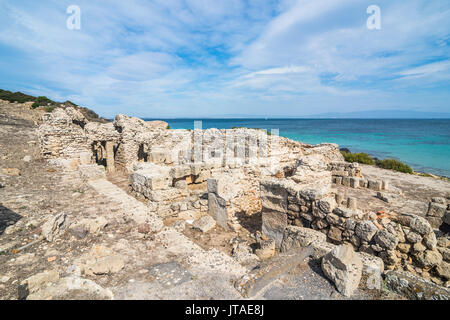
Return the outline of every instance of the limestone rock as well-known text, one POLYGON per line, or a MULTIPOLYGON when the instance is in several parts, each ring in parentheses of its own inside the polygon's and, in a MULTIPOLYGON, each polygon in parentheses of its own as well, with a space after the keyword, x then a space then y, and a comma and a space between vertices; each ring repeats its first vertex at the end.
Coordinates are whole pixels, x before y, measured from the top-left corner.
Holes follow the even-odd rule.
POLYGON ((265 260, 270 258, 275 255, 275 241, 272 239, 269 239, 265 240, 261 240, 258 242, 259 246, 255 251, 255 253, 261 260, 265 260))
POLYGON ((196 229, 202 232, 207 232, 214 228, 216 226, 216 222, 211 216, 207 215, 203 217, 194 222, 193 225, 194 229, 196 229))
POLYGON ((423 267, 427 268, 430 267, 434 267, 440 265, 442 262, 442 255, 437 251, 426 250, 426 251, 415 254, 416 259, 419 264, 423 267))
POLYGON ((437 248, 439 252, 440 252, 443 257, 443 261, 444 260, 448 262, 450 262, 450 248, 438 247, 437 248))
POLYGON ((218 196, 214 193, 209 193, 208 196, 208 214, 216 220, 218 225, 224 229, 228 229, 228 212, 225 200, 219 196, 218 196))
POLYGON ((57 282, 59 279, 59 273, 55 270, 49 270, 51 271, 46 270, 46 271, 36 274, 28 278, 24 281, 28 286, 29 293, 33 293, 37 291, 43 287, 43 286, 48 284, 57 282))
POLYGON ((434 202, 431 202, 430 201, 427 215, 429 216, 441 218, 445 215, 446 210, 447 206, 446 205, 442 203, 442 204, 434 202))
POLYGON ((436 269, 436 271, 438 274, 440 276, 448 280, 450 280, 450 263, 446 262, 442 262, 436 269))
POLYGON ((298 248, 305 247, 309 246, 310 244, 321 243, 326 243, 326 235, 321 232, 312 229, 294 226, 287 226, 284 231, 283 236, 281 247, 281 252, 286 252, 292 249, 298 248))
POLYGON ((354 252, 352 247, 348 245, 339 245, 323 257, 322 262, 322 269, 324 273, 336 286, 337 290, 345 296, 350 297, 358 287, 362 274, 363 266, 360 257, 354 252))
POLYGON ((385 229, 378 231, 374 237, 375 242, 384 248, 390 250, 395 249, 399 241, 397 234, 394 234, 389 232, 385 229))
POLYGON ((69 229, 69 232, 76 238, 80 240, 85 238, 87 235, 89 231, 83 226, 76 226, 74 227, 69 229))
POLYGON ((406 238, 409 242, 414 243, 416 243, 422 241, 422 238, 418 233, 411 231, 406 235, 406 238))
POLYGON ((274 239, 277 247, 280 247, 283 240, 284 231, 287 226, 287 215, 276 211, 269 212, 262 212, 262 232, 265 237, 274 239))
POLYGON ((378 229, 371 221, 362 221, 356 224, 355 232, 362 240, 366 241, 370 241, 376 233, 377 233, 378 229))
POLYGON ((431 232, 423 237, 424 244, 425 244, 427 248, 431 250, 435 250, 437 246, 437 240, 436 236, 434 232, 431 232))
POLYGON ((233 258, 237 260, 240 264, 249 265, 253 265, 257 263, 258 259, 258 257, 254 254, 253 253, 251 247, 246 243, 238 239, 234 239, 233 243, 233 247, 232 254, 233 258))
POLYGON ((70 224, 70 223, 66 214, 66 213, 62 212, 51 218, 46 222, 42 225, 41 230, 42 230, 42 234, 47 241, 51 242, 59 235, 67 229, 70 224))
POLYGON ((125 265, 124 259, 121 256, 117 255, 111 255, 113 256, 108 256, 97 259, 95 263, 89 266, 88 271, 89 273, 89 271, 96 275, 101 275, 105 274, 116 273, 123 269, 125 265))

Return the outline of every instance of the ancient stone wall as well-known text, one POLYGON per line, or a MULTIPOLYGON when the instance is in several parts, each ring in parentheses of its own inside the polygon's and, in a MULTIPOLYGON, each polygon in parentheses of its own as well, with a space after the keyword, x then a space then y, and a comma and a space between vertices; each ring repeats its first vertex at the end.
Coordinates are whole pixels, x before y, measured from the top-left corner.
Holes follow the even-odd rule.
POLYGON ((263 222, 262 230, 265 235, 275 240, 279 247, 283 241, 286 228, 290 225, 311 228, 325 234, 329 242, 336 244, 347 243, 352 245, 356 251, 364 252, 382 258, 388 269, 409 268, 420 268, 429 271, 433 277, 441 277, 444 281, 448 278, 449 256, 441 253, 449 250, 445 247, 438 247, 438 243, 433 229, 426 219, 410 214, 394 214, 388 215, 383 212, 374 213, 358 211, 356 200, 352 198, 344 199, 338 195, 324 192, 323 188, 311 189, 310 185, 303 183, 297 183, 291 179, 270 179, 261 181, 261 196, 263 211, 262 218, 263 222))

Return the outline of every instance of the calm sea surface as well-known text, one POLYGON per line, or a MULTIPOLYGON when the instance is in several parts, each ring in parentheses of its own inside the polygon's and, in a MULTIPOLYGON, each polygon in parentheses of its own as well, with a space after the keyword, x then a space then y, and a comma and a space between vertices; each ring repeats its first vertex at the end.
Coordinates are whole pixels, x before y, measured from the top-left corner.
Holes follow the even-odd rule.
MULTIPOLYGON (((337 143, 341 147, 349 148, 353 152, 364 152, 379 158, 396 158, 410 165, 417 171, 427 172, 450 177, 450 119, 436 120, 376 119, 248 119, 197 119, 202 121, 203 129, 209 128, 228 129, 234 126, 267 129, 279 129, 280 135, 295 140, 311 144, 327 142, 337 143)), ((166 119, 172 129, 194 129, 194 119, 166 119)))

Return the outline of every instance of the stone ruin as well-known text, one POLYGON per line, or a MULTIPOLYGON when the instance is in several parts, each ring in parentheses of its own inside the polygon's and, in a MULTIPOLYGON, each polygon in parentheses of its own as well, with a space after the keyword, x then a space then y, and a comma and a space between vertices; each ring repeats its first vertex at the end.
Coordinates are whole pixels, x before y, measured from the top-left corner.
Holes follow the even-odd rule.
POLYGON ((72 107, 45 114, 39 133, 43 154, 46 158, 77 168, 85 179, 105 178, 106 173, 120 172, 129 176, 131 191, 135 196, 145 201, 150 209, 162 218, 173 216, 194 219, 193 210, 211 216, 222 229, 233 231, 240 230, 239 214, 251 215, 261 213, 260 249, 269 241, 268 248, 273 251, 272 245, 284 253, 295 247, 303 247, 314 243, 316 255, 324 256, 337 245, 344 244, 351 246, 362 258, 365 272, 371 268, 381 274, 385 268, 391 270, 402 269, 402 265, 428 270, 448 282, 450 257, 448 245, 439 248, 433 228, 448 220, 449 209, 445 199, 433 199, 426 216, 432 218, 429 222, 423 217, 406 213, 366 212, 358 208, 357 199, 350 197, 346 199, 333 186, 341 185, 350 188, 366 188, 378 192, 381 198, 384 190, 393 190, 388 181, 365 179, 360 166, 354 163, 346 163, 335 144, 308 145, 257 129, 170 130, 165 122, 149 122, 119 114, 112 123, 102 124, 88 121, 72 107))

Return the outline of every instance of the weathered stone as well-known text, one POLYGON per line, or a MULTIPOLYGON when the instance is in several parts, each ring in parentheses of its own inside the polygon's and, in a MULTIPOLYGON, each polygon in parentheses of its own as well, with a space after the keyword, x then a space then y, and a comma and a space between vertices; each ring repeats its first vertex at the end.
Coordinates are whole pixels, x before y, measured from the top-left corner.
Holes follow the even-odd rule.
POLYGON ((328 214, 326 217, 326 221, 331 225, 335 225, 339 224, 339 219, 340 217, 335 214, 331 213, 333 214, 328 214))
POLYGON ((422 235, 428 234, 428 233, 432 232, 432 229, 430 225, 426 219, 418 216, 415 216, 413 215, 411 220, 409 222, 409 227, 414 231, 422 235))
POLYGON ((42 225, 41 230, 42 230, 42 234, 47 241, 52 242, 57 236, 61 234, 69 227, 70 223, 67 217, 66 213, 62 212, 51 218, 46 222, 42 225))
POLYGON ((421 242, 422 240, 422 238, 418 233, 411 231, 406 235, 406 239, 410 242, 413 243, 421 242))
POLYGON ((448 225, 450 225, 450 211, 448 210, 447 210, 443 218, 443 222, 447 224, 448 225))
POLYGON ((172 178, 177 179, 183 178, 191 175, 191 167, 187 165, 178 165, 180 166, 176 166, 171 169, 170 174, 172 178))
POLYGON ((444 216, 447 208, 448 207, 444 204, 442 204, 434 202, 431 202, 430 201, 428 210, 427 215, 430 216, 441 218, 444 216))
POLYGON ((345 224, 345 228, 348 230, 353 230, 351 231, 355 230, 356 225, 356 221, 354 219, 350 218, 346 220, 345 224))
POLYGON ((358 188, 360 185, 360 179, 353 177, 351 177, 350 180, 350 187, 353 188, 358 188))
POLYGON ((280 247, 283 240, 284 231, 287 226, 287 215, 274 211, 269 212, 262 212, 262 232, 264 236, 274 239, 277 247, 280 247))
POLYGON ((399 262, 399 258, 397 256, 395 251, 393 250, 389 250, 385 251, 381 251, 378 256, 382 259, 385 264, 386 265, 390 266, 394 266, 399 262))
POLYGON ((375 191, 381 191, 382 189, 382 185, 381 181, 369 180, 368 181, 368 188, 375 191))
POLYGON ((397 248, 400 252, 404 253, 408 253, 411 249, 412 246, 409 244, 405 243, 402 243, 398 244, 397 248))
POLYGON ((187 188, 187 184, 186 180, 179 180, 174 183, 174 187, 178 189, 185 189, 187 188))
POLYGON ((402 295, 411 300, 450 300, 450 290, 436 285, 431 282, 407 272, 393 271, 388 271, 385 275, 385 282, 388 289, 402 295))
POLYGON ((106 178, 106 174, 105 167, 100 165, 92 164, 85 164, 87 165, 82 165, 78 166, 78 169, 80 173, 81 178, 86 181, 100 179, 104 179, 106 178))
POLYGON ((287 198, 288 194, 286 189, 281 185, 268 181, 266 182, 261 182, 261 198, 262 206, 265 210, 272 211, 277 211, 283 213, 287 213, 287 198))
POLYGON ((342 241, 342 231, 336 227, 332 226, 331 226, 328 232, 328 236, 330 239, 338 242, 342 241))
POLYGON ((314 243, 319 243, 326 242, 326 235, 320 232, 307 228, 292 226, 287 226, 284 230, 284 232, 281 247, 281 252, 286 252, 292 249, 306 247, 314 243))
POLYGON ((209 193, 208 196, 208 214, 216 220, 217 224, 221 227, 226 230, 229 228, 228 225, 228 212, 225 200, 213 193, 209 193))
POLYGON ((172 288, 180 285, 187 282, 192 281, 193 277, 190 272, 177 262, 173 261, 166 263, 156 264, 152 266, 148 269, 151 275, 153 275, 158 283, 164 288, 172 288))
POLYGON ((357 202, 356 198, 352 197, 348 197, 347 202, 347 208, 351 210, 348 210, 351 212, 356 210, 357 208, 357 202))
POLYGON ((202 232, 207 232, 214 228, 216 224, 216 222, 210 215, 206 215, 193 223, 194 230, 195 229, 199 230, 202 232))
POLYGON ((438 238, 437 239, 437 243, 438 247, 446 248, 450 248, 450 236, 442 236, 438 238))
POLYGON ((437 274, 442 277, 448 280, 450 280, 450 263, 446 262, 442 262, 436 269, 437 274))
POLYGON ((55 270, 46 270, 46 271, 34 275, 28 278, 24 281, 28 286, 28 289, 30 294, 35 292, 42 288, 43 286, 48 285, 52 283, 56 283, 59 279, 59 273, 55 270))
POLYGON ((202 170, 199 175, 195 177, 194 182, 194 183, 198 184, 207 181, 211 176, 211 172, 208 170, 202 170))
POLYGON ((245 275, 234 284, 236 289, 244 298, 250 298, 256 295, 260 291, 272 282, 278 279, 283 274, 287 273, 301 263, 308 257, 314 253, 312 247, 308 247, 301 250, 296 249, 276 255, 272 258, 261 263, 258 267, 253 269, 250 273, 245 275))
POLYGON ((94 219, 85 219, 81 221, 81 225, 84 225, 88 230, 91 234, 95 234, 96 235, 107 226, 109 222, 106 218, 102 216, 99 216, 94 219))
POLYGON ((440 265, 442 262, 442 255, 437 251, 426 250, 426 251, 415 254, 416 259, 420 266, 427 268, 430 267, 434 267, 440 265))
POLYGON ((371 221, 362 221, 356 224, 355 232, 362 240, 366 241, 370 241, 376 233, 377 233, 378 229, 371 221))
POLYGON ((389 232, 385 229, 378 231, 374 237, 375 242, 377 243, 384 248, 390 250, 395 249, 399 241, 397 234, 391 233, 389 232))
POLYGON ((431 232, 423 237, 423 241, 427 248, 431 250, 435 250, 437 246, 437 241, 436 236, 434 232, 431 232))
MULTIPOLYGON (((339 207, 332 211, 336 214, 343 217, 348 218, 352 217, 354 214, 353 208, 347 208, 339 207)), ((350 197, 349 199, 351 199, 350 197)))
POLYGON ((437 248, 437 249, 441 254, 443 256, 443 260, 448 261, 446 262, 450 262, 450 248, 438 247, 437 248))
POLYGON ((317 219, 314 223, 317 227, 319 229, 323 229, 327 227, 328 227, 329 224, 325 221, 327 220, 321 219, 317 219))
POLYGON ((83 226, 75 226, 77 227, 70 228, 69 231, 74 237, 80 240, 80 239, 84 239, 87 235, 89 231, 83 226))
POLYGON ((101 275, 105 274, 116 273, 123 269, 125 265, 124 259, 120 256, 116 255, 111 255, 113 256, 100 257, 102 258, 97 259, 95 263, 89 266, 89 271, 96 275, 101 275))
POLYGON ((446 204, 446 202, 445 198, 441 197, 433 197, 431 198, 431 202, 432 202, 440 204, 446 204))
POLYGON ((420 242, 418 242, 414 244, 413 247, 414 252, 424 252, 427 248, 420 242))
POLYGON ((259 241, 259 247, 255 250, 255 254, 262 260, 268 259, 275 255, 275 241, 272 239, 267 239, 269 240, 265 240, 259 241))
POLYGON ((336 208, 337 204, 334 198, 332 197, 327 197, 329 198, 320 199, 322 200, 318 201, 318 205, 319 209, 325 213, 330 213, 336 208))
POLYGON ((360 257, 355 253, 350 245, 342 245, 336 247, 322 258, 322 269, 324 273, 336 286, 337 290, 345 296, 350 297, 358 287, 362 274, 363 266, 360 257))

